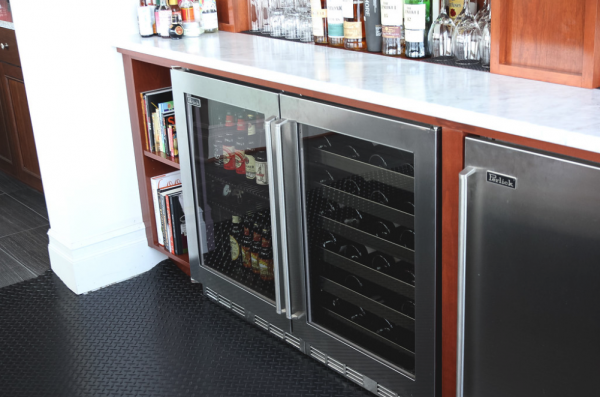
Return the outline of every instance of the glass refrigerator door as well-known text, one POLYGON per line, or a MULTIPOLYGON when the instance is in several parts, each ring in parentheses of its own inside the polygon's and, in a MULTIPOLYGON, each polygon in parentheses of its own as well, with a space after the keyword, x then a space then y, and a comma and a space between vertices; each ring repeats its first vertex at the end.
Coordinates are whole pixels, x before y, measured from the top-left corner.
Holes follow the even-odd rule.
POLYGON ((256 317, 289 331, 289 323, 283 316, 282 300, 279 296, 277 227, 275 191, 271 179, 273 156, 269 125, 279 115, 278 96, 274 93, 212 78, 174 70, 172 76, 176 109, 179 101, 185 112, 177 114, 178 126, 185 120, 182 131, 177 132, 185 138, 181 146, 182 162, 181 168, 186 202, 192 202, 193 206, 187 210, 197 216, 189 216, 187 225, 192 277, 204 284, 207 295, 251 320, 256 317))
POLYGON ((293 326, 310 345, 309 353, 318 359, 324 354, 340 364, 349 378, 365 375, 400 395, 433 395, 435 361, 436 177, 437 130, 431 127, 395 120, 295 98, 284 98, 282 102, 282 117, 296 121, 295 132, 298 138, 305 253, 305 283, 307 294, 304 322, 296 321, 293 326))

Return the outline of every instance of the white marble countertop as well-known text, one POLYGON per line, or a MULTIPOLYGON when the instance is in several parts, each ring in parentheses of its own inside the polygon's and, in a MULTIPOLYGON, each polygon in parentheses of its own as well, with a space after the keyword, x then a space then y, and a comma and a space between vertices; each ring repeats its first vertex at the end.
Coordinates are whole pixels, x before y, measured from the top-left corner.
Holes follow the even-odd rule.
POLYGON ((584 89, 503 76, 477 71, 362 53, 250 35, 221 32, 180 40, 167 40, 155 37, 145 39, 138 36, 125 37, 115 47, 172 60, 220 70, 227 72, 375 104, 561 145, 600 153, 600 90, 584 89))

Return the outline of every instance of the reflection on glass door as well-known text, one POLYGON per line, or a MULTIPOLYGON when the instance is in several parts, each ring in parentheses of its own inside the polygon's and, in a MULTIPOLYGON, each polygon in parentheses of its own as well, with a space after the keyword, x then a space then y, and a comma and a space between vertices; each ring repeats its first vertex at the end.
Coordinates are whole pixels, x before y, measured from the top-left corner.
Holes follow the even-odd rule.
POLYGON ((301 131, 304 160, 303 178, 305 197, 305 208, 308 243, 308 267, 310 290, 310 321, 376 355, 411 375, 415 374, 415 281, 414 158, 412 153, 303 125, 301 131))
POLYGON ((198 220, 205 230, 206 241, 203 242, 202 265, 211 269, 272 301, 275 299, 269 192, 270 179, 268 174, 264 124, 264 114, 202 98, 187 95, 189 128, 195 148, 195 179, 197 205, 203 210, 198 220))

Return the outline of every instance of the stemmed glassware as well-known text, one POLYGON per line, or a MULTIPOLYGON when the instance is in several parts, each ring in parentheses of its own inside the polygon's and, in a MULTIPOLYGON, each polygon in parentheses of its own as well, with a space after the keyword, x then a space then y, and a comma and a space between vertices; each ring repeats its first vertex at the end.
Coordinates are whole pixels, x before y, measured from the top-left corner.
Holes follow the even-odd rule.
POLYGON ((455 28, 455 24, 454 23, 447 13, 446 1, 444 1, 441 8, 439 16, 432 24, 428 35, 428 41, 429 51, 431 54, 432 58, 441 57, 449 57, 453 55, 452 44, 452 39, 455 28))
POLYGON ((490 18, 491 10, 491 1, 489 0, 484 0, 484 2, 483 7, 479 10, 475 16, 476 21, 479 23, 480 29, 484 30, 483 29, 483 28, 488 18, 490 18))
POLYGON ((484 26, 482 30, 482 34, 480 42, 480 50, 481 62, 484 68, 490 68, 491 46, 491 9, 486 17, 482 18, 485 22, 484 26))
POLYGON ((468 1, 466 0, 462 13, 461 11, 462 18, 457 25, 452 38, 452 44, 453 52, 458 64, 468 64, 477 63, 480 59, 479 47, 481 36, 481 30, 475 18, 470 11, 468 1))

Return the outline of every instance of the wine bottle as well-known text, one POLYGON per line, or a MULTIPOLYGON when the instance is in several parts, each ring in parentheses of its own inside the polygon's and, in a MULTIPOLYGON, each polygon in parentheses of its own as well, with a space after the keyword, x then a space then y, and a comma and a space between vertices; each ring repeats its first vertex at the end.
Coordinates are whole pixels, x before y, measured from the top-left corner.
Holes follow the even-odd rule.
POLYGON ((344 48, 349 50, 360 51, 365 51, 367 48, 366 42, 365 21, 365 8, 363 0, 344 0, 343 4, 344 22, 344 48))
POLYGON ((243 227, 242 248, 242 263, 245 268, 252 269, 251 250, 253 238, 252 233, 252 226, 254 222, 253 214, 244 217, 243 227))
POLYGON ((326 135, 315 138, 314 138, 310 140, 309 141, 310 146, 317 149, 326 149, 332 147, 332 144, 331 135, 326 135))
POLYGON ((154 17, 154 7, 152 6, 141 5, 137 10, 138 19, 138 23, 139 33, 141 37, 150 37, 155 34, 153 21, 154 17))
POLYGON ((405 55, 409 58, 424 58, 429 56, 429 50, 426 44, 426 37, 430 27, 432 19, 431 8, 431 0, 405 0, 404 9, 405 44, 405 55))
POLYGON ((359 293, 364 292, 364 284, 361 279, 354 275, 347 275, 344 279, 343 285, 348 288, 354 291, 359 293))
POLYGON ((382 48, 382 34, 381 11, 380 0, 365 0, 365 25, 367 48, 368 52, 381 52, 382 48))
POLYGON ((394 224, 392 222, 382 219, 372 219, 368 224, 369 228, 368 232, 376 236, 387 240, 390 239, 395 228, 394 224))
POLYGON ((391 207, 410 214, 414 214, 414 207, 413 200, 414 196, 404 193, 379 182, 372 181, 367 188, 368 192, 367 198, 370 200, 386 206, 391 207))
POLYGON ((353 175, 352 177, 346 179, 341 182, 341 190, 354 195, 359 196, 363 196, 365 193, 365 187, 367 184, 365 180, 361 177, 357 175, 353 175))
POLYGON ((340 246, 338 253, 343 256, 354 261, 359 263, 363 263, 366 259, 368 255, 368 250, 364 245, 357 243, 349 242, 340 246))
POLYGON ((231 263, 234 267, 242 264, 241 259, 241 239, 243 234, 240 217, 238 216, 232 216, 232 227, 230 233, 231 263))
POLYGON ((264 150, 256 153, 255 159, 256 177, 256 183, 259 185, 268 185, 269 183, 268 162, 267 158, 267 154, 264 150))
POLYGON ((391 275, 395 264, 394 258, 387 254, 377 251, 373 251, 375 252, 370 253, 366 259, 365 264, 369 267, 380 272, 391 275))
POLYGON ((262 233, 262 237, 261 248, 259 255, 259 269, 260 279, 263 281, 271 281, 274 279, 273 258, 273 253, 271 243, 271 228, 270 224, 265 223, 263 227, 262 233))
POLYGON ((264 215, 261 211, 254 216, 254 221, 252 227, 251 259, 251 269, 253 273, 258 274, 260 273, 259 260, 259 256, 261 248, 262 239, 262 235, 261 235, 264 222, 264 215))
POLYGON ((415 318, 415 305, 414 301, 410 300, 406 300, 401 306, 400 311, 404 314, 412 318, 415 318))
POLYGON ((360 229, 365 217, 363 213, 358 210, 354 209, 350 207, 344 207, 337 213, 339 221, 351 227, 355 228, 360 229))
POLYGON ((234 122, 234 117, 231 111, 227 111, 225 119, 225 127, 223 137, 223 166, 225 170, 235 171, 235 134, 236 128, 234 122))
POLYGON ((414 250, 415 240, 415 234, 413 230, 403 226, 398 226, 393 232, 390 238, 390 241, 412 250, 414 250))
POLYGON ((211 131, 210 133, 214 134, 213 143, 213 147, 214 165, 220 168, 224 167, 223 166, 223 156, 224 152, 223 149, 224 133, 223 135, 224 129, 223 120, 221 114, 217 118, 217 122, 215 126, 209 127, 211 131))
POLYGON ((361 153, 357 147, 357 145, 349 144, 342 145, 338 145, 332 146, 326 149, 331 152, 347 158, 358 160, 362 160, 361 153))
POLYGON ((337 297, 332 300, 330 304, 334 312, 356 323, 361 325, 365 323, 366 313, 363 308, 349 303, 337 297))
POLYGON ((321 239, 320 246, 323 248, 333 252, 338 252, 340 247, 340 239, 339 239, 333 234, 327 231, 322 231, 323 235, 322 234, 321 239))
POLYGON ((245 116, 243 112, 239 112, 237 119, 236 135, 235 144, 235 168, 236 174, 246 176, 246 164, 245 151, 247 144, 247 123, 244 117, 245 116))
POLYGON ((256 121, 255 114, 249 113, 247 116, 247 134, 248 132, 246 143, 245 158, 246 178, 250 180, 256 180, 256 171, 255 156, 258 146, 256 131, 256 121))
POLYGON ((204 0, 202 10, 202 24, 205 33, 214 33, 218 31, 218 26, 217 9, 216 0, 204 0))
POLYGON ((167 0, 161 0, 161 4, 159 8, 159 13, 158 11, 159 16, 158 25, 160 30, 159 35, 163 38, 170 39, 169 30, 171 23, 171 18, 172 14, 171 9, 167 4, 167 0))

